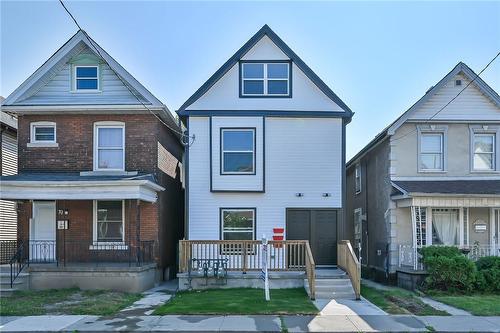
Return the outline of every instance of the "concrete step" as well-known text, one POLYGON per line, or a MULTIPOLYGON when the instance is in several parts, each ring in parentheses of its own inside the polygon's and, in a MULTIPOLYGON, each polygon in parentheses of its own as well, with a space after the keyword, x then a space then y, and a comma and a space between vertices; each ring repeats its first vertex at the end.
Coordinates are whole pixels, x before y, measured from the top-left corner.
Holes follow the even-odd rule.
POLYGON ((335 292, 331 293, 320 292, 316 292, 315 297, 317 299, 352 299, 352 300, 356 299, 354 292, 348 293, 339 293, 335 292))
MULTIPOLYGON (((346 279, 317 279, 315 280, 316 284, 316 286, 320 286, 324 285, 331 286, 338 286, 351 285, 351 282, 349 278, 344 278, 346 279)), ((308 279, 303 280, 306 282, 307 280, 308 279)))
MULTIPOLYGON (((21 289, 15 288, 2 288, 4 287, 0 288, 0 297, 8 297, 12 296, 12 294, 16 291, 21 290, 21 289)), ((22 290, 26 290, 24 289, 22 289, 22 290)))
POLYGON ((315 272, 316 279, 341 279, 347 277, 347 276, 346 272, 340 269, 336 268, 332 269, 316 269, 315 272))

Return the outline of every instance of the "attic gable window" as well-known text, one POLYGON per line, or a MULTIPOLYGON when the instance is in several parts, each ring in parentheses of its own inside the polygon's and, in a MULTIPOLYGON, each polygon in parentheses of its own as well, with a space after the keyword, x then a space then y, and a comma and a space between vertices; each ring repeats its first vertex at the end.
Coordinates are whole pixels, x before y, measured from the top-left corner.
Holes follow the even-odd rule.
POLYGON ((246 61, 248 62, 240 62, 240 97, 291 97, 291 63, 282 61, 274 62, 253 62, 246 61))
POLYGON ((99 90, 99 70, 98 66, 75 66, 75 91, 95 91, 99 90))

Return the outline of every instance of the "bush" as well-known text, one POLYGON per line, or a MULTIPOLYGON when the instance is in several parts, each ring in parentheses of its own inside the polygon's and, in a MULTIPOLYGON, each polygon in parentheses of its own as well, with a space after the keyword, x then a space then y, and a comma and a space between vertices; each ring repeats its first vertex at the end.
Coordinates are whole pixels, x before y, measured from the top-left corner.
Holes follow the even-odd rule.
POLYGON ((457 256, 462 256, 462 253, 457 247, 453 246, 427 246, 429 247, 424 247, 420 249, 420 253, 423 257, 425 263, 425 259, 432 257, 447 257, 449 258, 457 256))
POLYGON ((476 278, 477 272, 476 267, 472 261, 462 255, 443 256, 435 255, 424 257, 424 263, 429 274, 425 282, 428 289, 456 292, 469 292, 473 290, 476 285, 476 278))
POLYGON ((500 257, 488 256, 490 257, 483 257, 476 261, 476 266, 478 271, 477 274, 476 284, 478 289, 482 291, 493 292, 500 292, 500 257))
POLYGON ((482 270, 487 269, 496 268, 500 269, 500 257, 492 256, 486 256, 488 257, 483 257, 477 260, 476 262, 476 266, 479 271, 482 270))

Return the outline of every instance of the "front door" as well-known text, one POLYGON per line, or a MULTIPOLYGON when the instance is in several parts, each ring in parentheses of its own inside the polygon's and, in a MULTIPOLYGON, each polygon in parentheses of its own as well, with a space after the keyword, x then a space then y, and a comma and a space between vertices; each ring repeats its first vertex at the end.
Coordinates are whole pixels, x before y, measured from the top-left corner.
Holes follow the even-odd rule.
POLYGON ((45 201, 33 201, 33 217, 30 224, 30 234, 29 249, 30 261, 39 262, 48 262, 55 261, 56 257, 56 206, 55 202, 45 201))
POLYGON ((333 209, 287 209, 287 221, 286 236, 287 240, 309 240, 309 241, 316 265, 336 265, 337 259, 337 210, 333 209))

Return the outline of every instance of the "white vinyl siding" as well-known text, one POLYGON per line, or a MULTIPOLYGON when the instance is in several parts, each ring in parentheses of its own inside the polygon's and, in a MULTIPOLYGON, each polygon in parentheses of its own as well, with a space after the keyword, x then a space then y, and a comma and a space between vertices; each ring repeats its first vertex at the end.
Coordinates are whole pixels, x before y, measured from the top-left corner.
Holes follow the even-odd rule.
POLYGON ((498 107, 476 87, 475 83, 470 84, 453 102, 445 107, 442 111, 437 114, 435 113, 439 110, 458 94, 471 80, 462 75, 457 75, 454 79, 450 80, 413 114, 410 116, 409 120, 427 120, 431 118, 435 121, 452 120, 470 120, 474 121, 489 120, 494 120, 498 121, 500 115, 500 111, 498 107), (455 79, 462 79, 462 86, 455 86, 455 79))
MULTIPOLYGON (((2 176, 14 175, 17 174, 17 141, 16 136, 6 131, 1 133, 2 136, 1 141, 1 158, 2 176)), ((16 204, 12 201, 0 200, 0 240, 17 240, 17 217, 16 204)))
MULTIPOLYGON (((16 105, 55 105, 59 104, 70 105, 76 105, 85 104, 94 105, 117 104, 139 104, 136 98, 127 88, 106 63, 99 66, 99 84, 100 92, 96 93, 74 93, 74 88, 72 71, 74 66, 66 62, 61 62, 48 73, 44 77, 42 86, 33 87, 37 91, 30 91, 26 99, 16 103, 16 105)), ((94 54, 88 47, 82 48, 77 47, 71 55, 75 56, 79 54, 94 54)), ((140 97, 143 102, 148 103, 138 92, 134 91, 135 94, 140 97)))
MULTIPOLYGON (((188 180, 189 184, 189 230, 186 236, 190 239, 220 239, 220 207, 256 207, 256 223, 255 238, 260 239, 264 233, 269 237, 273 234, 273 228, 285 228, 286 208, 341 208, 342 190, 342 120, 338 118, 265 118, 265 193, 210 193, 210 174, 207 168, 210 164, 210 122, 208 117, 189 117, 190 133, 196 135, 196 140, 189 148, 188 180), (324 197, 322 193, 330 193, 332 196, 324 197), (295 196, 298 192, 305 194, 301 197, 295 196), (316 156, 323 156, 319 160, 316 156)), ((257 176, 235 176, 238 177, 260 177, 258 166, 264 140, 259 139, 259 128, 261 128, 263 119, 258 117, 227 117, 222 120, 218 117, 213 117, 212 122, 215 129, 218 124, 226 126, 227 122, 241 126, 257 126, 257 176)), ((217 159, 214 155, 212 163, 216 163, 217 159)), ((262 177, 257 185, 261 185, 262 177)), ((215 172, 220 170, 214 167, 215 172)))

